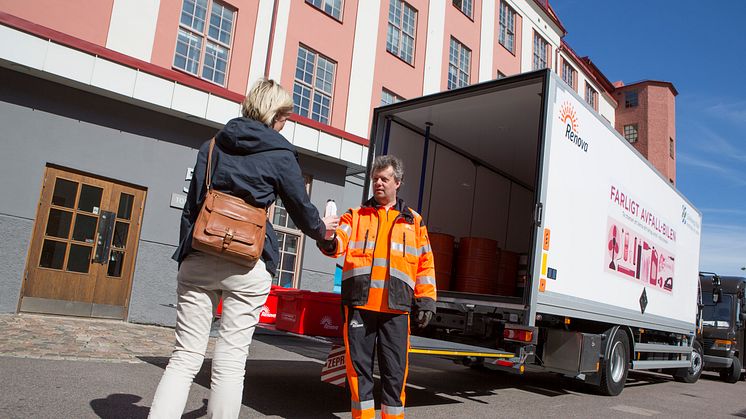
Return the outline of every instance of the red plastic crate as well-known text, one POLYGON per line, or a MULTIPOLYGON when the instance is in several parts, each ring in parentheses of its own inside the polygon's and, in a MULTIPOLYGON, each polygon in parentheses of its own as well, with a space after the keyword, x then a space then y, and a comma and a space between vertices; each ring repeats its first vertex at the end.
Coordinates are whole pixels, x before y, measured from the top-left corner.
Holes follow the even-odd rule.
POLYGON ((300 334, 333 337, 342 336, 343 321, 341 311, 341 303, 339 294, 319 292, 313 292, 302 290, 284 292, 278 295, 278 302, 276 324, 277 329, 284 330, 300 334))
POLYGON ((341 300, 340 294, 321 292, 313 292, 305 294, 303 299, 305 309, 303 318, 304 332, 308 335, 333 337, 342 336, 344 322, 342 317, 341 300))
MULTIPOLYGON (((274 324, 276 320, 278 300, 278 294, 289 291, 297 291, 293 289, 284 288, 276 285, 272 285, 267 300, 261 310, 259 318, 259 323, 274 324)), ((221 297, 216 312, 216 317, 221 317, 222 313, 222 306, 223 302, 221 297)))

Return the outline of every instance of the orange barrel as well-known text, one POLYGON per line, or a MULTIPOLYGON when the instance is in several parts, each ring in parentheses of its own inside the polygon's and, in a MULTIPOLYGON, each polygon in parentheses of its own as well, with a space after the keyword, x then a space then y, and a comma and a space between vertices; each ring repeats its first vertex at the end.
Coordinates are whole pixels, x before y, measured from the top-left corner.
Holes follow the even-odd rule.
POLYGON ((500 253, 496 289, 496 294, 504 296, 514 296, 516 291, 516 283, 518 275, 518 268, 519 256, 517 253, 505 250, 501 250, 500 253))
POLYGON ((459 242, 455 287, 456 291, 472 293, 494 294, 497 288, 498 258, 498 253, 497 241, 485 238, 471 237, 462 237, 459 242))
POLYGON ((441 233, 430 233, 429 238, 434 257, 436 284, 437 290, 450 290, 453 267, 454 236, 441 233))

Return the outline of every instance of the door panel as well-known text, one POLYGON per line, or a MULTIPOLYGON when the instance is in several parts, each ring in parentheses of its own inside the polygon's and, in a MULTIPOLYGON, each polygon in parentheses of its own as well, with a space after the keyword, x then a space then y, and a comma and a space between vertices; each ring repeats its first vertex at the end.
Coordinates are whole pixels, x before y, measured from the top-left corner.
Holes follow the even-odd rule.
POLYGON ((87 175, 48 166, 45 175, 28 260, 21 304, 22 311, 91 316, 97 311, 107 313, 104 317, 123 318, 126 312, 145 196, 144 190, 87 175), (117 306, 98 310, 94 310, 93 305, 117 306))

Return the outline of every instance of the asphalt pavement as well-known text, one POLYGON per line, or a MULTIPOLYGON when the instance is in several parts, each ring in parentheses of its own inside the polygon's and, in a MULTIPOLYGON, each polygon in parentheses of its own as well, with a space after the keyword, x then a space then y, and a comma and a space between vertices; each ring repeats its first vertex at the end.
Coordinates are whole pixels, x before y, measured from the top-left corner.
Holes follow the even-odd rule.
MULTIPOLYGON (((173 341, 173 329, 113 321, 30 315, 0 315, 0 418, 146 418, 153 394, 168 359, 173 341)), ((677 383, 667 375, 631 372, 624 393, 616 397, 604 397, 580 382, 550 374, 533 373, 517 376, 467 368, 449 360, 412 354, 407 393, 407 418, 510 418, 517 417, 570 418, 624 418, 649 417, 706 418, 746 417, 746 383, 728 384, 720 381, 716 375, 707 373, 695 384, 677 383)), ((347 390, 320 382, 320 372, 330 345, 321 341, 260 328, 255 335, 248 362, 241 417, 325 418, 350 417, 347 390)), ((195 418, 205 417, 209 384, 211 343, 207 359, 192 388, 184 417, 195 418)))

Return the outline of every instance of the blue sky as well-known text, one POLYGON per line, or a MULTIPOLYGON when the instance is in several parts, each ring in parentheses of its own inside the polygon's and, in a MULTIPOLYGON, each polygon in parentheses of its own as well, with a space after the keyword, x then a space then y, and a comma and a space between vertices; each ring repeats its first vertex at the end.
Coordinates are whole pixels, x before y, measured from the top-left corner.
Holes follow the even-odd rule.
POLYGON ((743 48, 746 38, 742 20, 746 13, 746 0, 724 0, 711 3, 691 0, 652 1, 632 0, 617 2, 590 0, 550 0, 550 4, 559 16, 568 33, 565 39, 580 56, 589 56, 611 82, 621 80, 627 83, 648 79, 671 81, 680 93, 676 99, 677 159, 677 187, 703 214, 703 221, 700 269, 725 274, 746 276, 740 268, 746 266, 746 54, 743 48))

